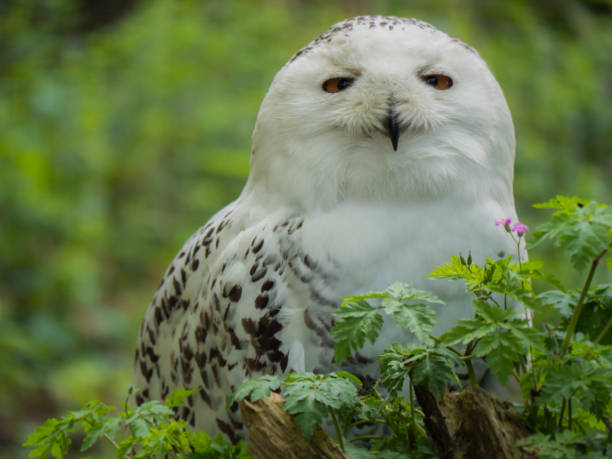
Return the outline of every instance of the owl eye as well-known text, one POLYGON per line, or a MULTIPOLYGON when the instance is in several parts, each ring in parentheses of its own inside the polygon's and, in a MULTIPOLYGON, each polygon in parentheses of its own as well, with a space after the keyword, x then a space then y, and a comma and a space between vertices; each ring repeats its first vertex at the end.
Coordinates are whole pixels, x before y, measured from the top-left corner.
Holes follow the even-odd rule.
POLYGON ((422 77, 423 81, 427 84, 437 89, 442 90, 448 89, 453 86, 453 82, 451 78, 447 76, 439 74, 435 74, 433 75, 427 75, 422 77))
POLYGON ((341 91, 351 86, 354 82, 354 78, 346 78, 340 77, 338 78, 333 78, 328 80, 323 83, 322 88, 325 91, 329 93, 336 93, 341 91))

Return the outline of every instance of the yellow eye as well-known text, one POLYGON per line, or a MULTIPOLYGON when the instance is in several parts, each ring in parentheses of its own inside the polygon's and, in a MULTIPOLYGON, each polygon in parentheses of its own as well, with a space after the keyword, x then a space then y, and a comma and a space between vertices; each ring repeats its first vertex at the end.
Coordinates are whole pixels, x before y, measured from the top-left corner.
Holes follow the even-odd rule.
POLYGON ((345 78, 341 77, 339 78, 333 78, 328 80, 324 82, 322 86, 323 90, 329 93, 336 93, 345 89, 351 86, 354 82, 354 78, 345 78))
POLYGON ((427 84, 437 89, 442 90, 448 89, 453 86, 453 82, 451 78, 447 76, 439 74, 435 74, 433 75, 427 75, 422 77, 423 81, 427 84))

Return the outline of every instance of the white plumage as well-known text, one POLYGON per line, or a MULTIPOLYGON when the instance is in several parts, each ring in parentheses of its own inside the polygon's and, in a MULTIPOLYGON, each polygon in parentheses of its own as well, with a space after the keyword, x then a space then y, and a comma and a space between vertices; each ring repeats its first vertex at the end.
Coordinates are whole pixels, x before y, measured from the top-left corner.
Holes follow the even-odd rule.
MULTIPOLYGON (((333 312, 345 295, 383 289, 398 279, 432 291, 448 304, 439 308, 438 333, 472 315, 470 299, 459 283, 426 279, 425 275, 452 255, 471 252, 475 262, 513 252, 513 242, 493 222, 499 218, 516 219, 512 188, 515 141, 512 119, 501 89, 485 63, 474 49, 419 20, 377 16, 352 18, 337 24, 296 54, 277 74, 260 108, 253 136, 250 176, 241 195, 189 239, 167 271, 142 324, 137 352, 134 385, 141 390, 136 400, 161 399, 176 387, 202 388, 179 414, 195 427, 215 434, 218 430, 235 440, 242 428, 236 406, 225 412, 226 397, 246 378, 264 373, 279 373, 292 370, 333 371, 333 343, 329 335, 333 312)), ((374 358, 388 343, 411 341, 407 333, 385 325, 382 342, 366 349, 346 367, 366 379, 376 374, 374 358)))

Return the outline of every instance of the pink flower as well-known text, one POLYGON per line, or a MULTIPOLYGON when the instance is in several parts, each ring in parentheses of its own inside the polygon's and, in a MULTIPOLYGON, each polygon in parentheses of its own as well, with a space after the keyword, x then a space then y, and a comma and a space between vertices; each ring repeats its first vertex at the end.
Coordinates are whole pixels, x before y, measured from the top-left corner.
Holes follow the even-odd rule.
POLYGON ((502 219, 497 221, 495 221, 495 225, 498 226, 502 225, 503 226, 509 226, 511 223, 511 219, 507 218, 506 219, 502 219))
POLYGON ((519 221, 517 221, 512 227, 512 231, 517 233, 518 236, 522 236, 525 233, 529 231, 529 227, 525 224, 519 221))

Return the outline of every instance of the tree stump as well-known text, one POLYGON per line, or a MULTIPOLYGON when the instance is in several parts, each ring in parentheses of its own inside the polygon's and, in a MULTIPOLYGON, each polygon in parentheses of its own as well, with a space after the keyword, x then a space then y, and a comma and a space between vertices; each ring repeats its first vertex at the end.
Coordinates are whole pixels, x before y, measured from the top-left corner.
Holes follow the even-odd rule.
MULTIPOLYGON (((477 459, 481 458, 510 459, 530 459, 536 457, 527 453, 515 445, 518 440, 528 437, 529 433, 512 405, 479 387, 471 387, 459 392, 447 393, 442 400, 437 400, 435 396, 424 387, 416 387, 415 391, 421 408, 425 414, 425 424, 429 435, 432 439, 439 457, 443 459, 477 459)), ((304 459, 313 458, 336 459, 346 459, 346 456, 335 442, 321 429, 316 432, 310 442, 305 439, 290 415, 281 409, 285 400, 279 395, 275 393, 255 403, 244 400, 240 403, 240 408, 242 419, 249 432, 249 451, 255 459, 304 459)))
POLYGON ((428 433, 432 439, 439 457, 445 459, 462 459, 489 458, 504 459, 535 458, 515 445, 517 441, 527 437, 529 433, 511 403, 505 401, 479 387, 469 387, 460 392, 447 393, 443 399, 438 401, 431 392, 422 387, 416 387, 415 390, 418 401, 425 415, 425 423, 428 433))
POLYGON ((256 459, 310 459, 314 458, 335 459, 348 459, 339 447, 325 432, 320 429, 316 432, 310 442, 303 437, 299 428, 288 413, 283 410, 284 398, 273 392, 270 396, 253 403, 244 399, 240 404, 240 409, 242 420, 249 432, 249 452, 256 459))

